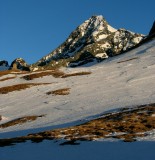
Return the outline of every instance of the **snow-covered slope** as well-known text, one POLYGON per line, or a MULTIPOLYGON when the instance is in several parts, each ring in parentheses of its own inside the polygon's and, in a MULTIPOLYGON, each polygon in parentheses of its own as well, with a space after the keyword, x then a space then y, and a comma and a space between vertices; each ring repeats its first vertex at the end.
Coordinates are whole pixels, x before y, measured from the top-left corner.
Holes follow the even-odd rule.
POLYGON ((117 30, 110 26, 103 17, 104 16, 93 16, 87 20, 73 31, 64 43, 62 44, 56 49, 49 54, 45 56, 41 59, 34 65, 33 64, 32 68, 38 66, 50 67, 55 66, 64 66, 68 65, 73 67, 85 64, 92 61, 96 58, 99 62, 100 61, 109 57, 109 56, 113 56, 121 53, 134 46, 140 42, 143 38, 144 36, 140 34, 134 33, 124 29, 119 29, 117 30))
MULTIPOLYGON (((29 83, 36 83, 40 82, 47 83, 47 82, 52 84, 37 86, 28 89, 0 95, 0 113, 2 116, 2 120, 0 123, 3 123, 13 119, 28 115, 46 115, 44 118, 40 118, 33 122, 4 129, 0 129, 0 137, 7 137, 9 131, 14 131, 14 134, 19 134, 19 131, 25 131, 30 132, 29 129, 35 130, 36 129, 42 130, 48 127, 56 127, 56 125, 61 125, 79 120, 82 120, 86 118, 109 110, 118 108, 151 103, 155 103, 155 93, 154 89, 155 83, 154 79, 155 77, 155 40, 123 55, 117 56, 90 67, 86 66, 77 68, 62 68, 61 70, 67 73, 71 73, 85 71, 91 72, 91 74, 87 75, 64 78, 56 78, 49 76, 28 81, 19 78, 24 75, 16 75, 16 78, 1 82, 0 87, 9 86, 14 84, 29 83), (63 96, 59 95, 57 96, 47 95, 46 92, 62 88, 70 88, 70 94, 63 96)), ((0 79, 6 78, 6 76, 2 76, 0 79)))
MULTIPOLYGON (((94 65, 92 63, 91 67, 84 65, 86 66, 75 68, 62 68, 60 69, 66 73, 72 73, 84 71, 91 72, 91 74, 87 75, 64 78, 55 78, 51 76, 47 76, 29 81, 19 78, 24 75, 16 74, 16 71, 10 75, 5 75, 0 77, 0 80, 4 79, 8 77, 16 76, 16 78, 3 81, 0 82, 0 87, 10 86, 14 84, 31 83, 51 83, 51 84, 32 87, 26 90, 16 91, 0 95, 0 114, 2 117, 1 124, 10 120, 24 116, 33 115, 46 115, 32 122, 26 123, 23 125, 17 125, 10 127, 0 129, 0 138, 5 138, 18 136, 49 129, 62 127, 80 123, 97 115, 110 110, 122 107, 135 106, 143 104, 155 103, 155 80, 155 39, 125 54, 117 56, 94 65), (70 94, 62 96, 63 95, 47 95, 46 92, 62 88, 70 88, 70 94)), ((58 146, 63 140, 56 143, 56 141, 45 141, 41 143, 35 143, 27 142, 8 147, 0 148, 0 159, 21 160, 30 159, 43 159, 47 160, 52 158, 56 160, 65 159, 83 159, 96 160, 104 158, 110 160, 120 159, 135 160, 139 159, 143 160, 147 159, 151 160, 155 159, 154 151, 155 143, 153 140, 155 139, 154 132, 152 132, 149 137, 142 139, 138 139, 139 142, 129 143, 117 142, 113 140, 106 142, 104 140, 100 142, 80 142, 80 145, 72 146, 58 146)))

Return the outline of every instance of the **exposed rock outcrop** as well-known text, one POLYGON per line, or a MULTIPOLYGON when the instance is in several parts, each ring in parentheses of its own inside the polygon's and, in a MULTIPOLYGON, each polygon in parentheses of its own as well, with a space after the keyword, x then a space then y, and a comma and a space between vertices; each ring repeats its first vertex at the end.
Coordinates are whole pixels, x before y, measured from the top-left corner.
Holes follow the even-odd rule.
POLYGON ((149 35, 155 35, 155 20, 154 22, 151 29, 149 33, 149 35))
POLYGON ((0 63, 0 70, 8 70, 9 68, 9 66, 8 61, 4 60, 1 60, 0 63))
POLYGON ((19 69, 20 70, 30 71, 30 66, 26 63, 24 59, 20 58, 18 58, 14 60, 11 64, 11 69, 15 70, 19 69))
POLYGON ((72 32, 65 42, 52 52, 38 61, 37 63, 33 65, 34 69, 37 66, 47 67, 64 66, 76 66, 85 64, 89 62, 96 61, 100 61, 105 59, 109 57, 117 55, 123 52, 136 45, 143 39, 144 35, 135 33, 132 32, 124 29, 118 29, 118 30, 110 26, 103 17, 104 16, 92 16, 92 17, 83 23, 83 24, 76 28, 76 30, 72 32))

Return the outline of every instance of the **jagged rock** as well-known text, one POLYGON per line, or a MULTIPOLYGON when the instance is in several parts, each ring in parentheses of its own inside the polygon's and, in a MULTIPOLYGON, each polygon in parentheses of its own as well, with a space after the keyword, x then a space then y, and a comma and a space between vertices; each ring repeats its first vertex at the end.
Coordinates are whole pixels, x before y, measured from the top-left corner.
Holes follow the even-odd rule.
POLYGON ((4 60, 3 60, 1 61, 0 62, 0 66, 10 67, 9 66, 8 61, 4 60))
POLYGON ((30 71, 30 67, 29 66, 25 61, 25 60, 21 58, 19 58, 15 59, 11 64, 11 68, 14 70, 18 70, 17 69, 21 70, 30 71))
POLYGON ((76 28, 76 30, 72 32, 66 41, 56 49, 52 52, 46 56, 45 56, 35 64, 33 65, 34 67, 39 66, 47 66, 47 65, 52 67, 57 66, 76 66, 88 63, 94 61, 94 60, 99 61, 103 60, 111 56, 114 56, 119 54, 134 46, 140 42, 143 39, 144 35, 134 33, 124 29, 118 29, 118 30, 110 26, 103 17, 104 16, 92 16, 92 17, 83 23, 83 24, 76 28))
POLYGON ((155 35, 155 20, 154 22, 151 29, 149 33, 150 37, 152 35, 155 35))
POLYGON ((0 70, 8 70, 9 66, 8 61, 5 60, 1 60, 0 63, 0 70))

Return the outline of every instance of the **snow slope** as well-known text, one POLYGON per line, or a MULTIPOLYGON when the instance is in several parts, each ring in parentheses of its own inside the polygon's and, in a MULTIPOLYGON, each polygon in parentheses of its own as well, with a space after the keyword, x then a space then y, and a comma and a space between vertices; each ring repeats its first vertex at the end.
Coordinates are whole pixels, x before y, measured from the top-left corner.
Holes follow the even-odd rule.
MULTIPOLYGON (((33 88, 1 95, 0 98, 0 113, 3 117, 1 123, 24 116, 31 115, 38 115, 45 114, 46 116, 33 122, 4 129, 0 129, 0 136, 7 137, 10 131, 19 134, 21 130, 21 135, 25 129, 25 131, 30 129, 34 130, 38 128, 43 130, 47 127, 52 127, 54 128, 58 125, 74 122, 79 123, 78 120, 83 120, 90 116, 93 116, 109 110, 118 108, 151 103, 155 103, 155 92, 154 88, 155 84, 154 77, 155 79, 155 40, 123 55, 118 56, 95 65, 91 67, 67 68, 61 68, 66 73, 71 73, 85 71, 93 72, 89 75, 79 76, 78 77, 60 78, 55 78, 51 76, 48 76, 30 81, 28 81, 29 83, 36 82, 48 82, 53 84, 42 86, 31 87, 33 88), (57 89, 66 88, 71 88, 69 95, 63 96, 58 96, 46 95, 46 92, 57 89)), ((27 82, 19 77, 22 75, 17 75, 16 79, 5 81, 0 83, 0 87, 27 82)))

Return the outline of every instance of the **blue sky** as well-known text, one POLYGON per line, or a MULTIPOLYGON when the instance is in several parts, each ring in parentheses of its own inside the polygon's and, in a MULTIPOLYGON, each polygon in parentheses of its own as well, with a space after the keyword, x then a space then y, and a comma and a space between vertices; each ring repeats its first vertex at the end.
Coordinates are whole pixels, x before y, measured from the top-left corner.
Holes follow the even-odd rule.
POLYGON ((103 15, 104 17, 110 25, 116 28, 125 28, 132 31, 145 34, 149 34, 148 33, 155 19, 155 9, 154 11, 155 1, 153 0, 98 0, 0 0, 0 60, 8 60, 10 64, 15 58, 20 57, 24 58, 29 64, 33 63, 49 53, 57 47, 64 41, 75 28, 93 15, 103 15))

